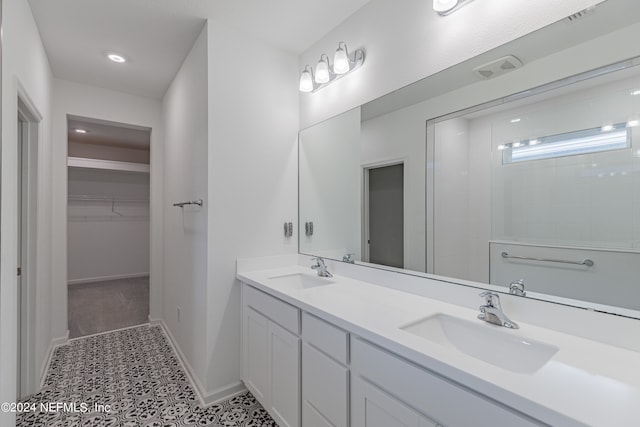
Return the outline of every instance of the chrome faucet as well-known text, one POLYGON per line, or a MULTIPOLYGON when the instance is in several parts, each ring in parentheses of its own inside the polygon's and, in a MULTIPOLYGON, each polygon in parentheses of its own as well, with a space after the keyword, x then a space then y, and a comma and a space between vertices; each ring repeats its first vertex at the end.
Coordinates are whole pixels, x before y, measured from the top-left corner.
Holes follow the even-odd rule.
POLYGON ((524 281, 523 279, 518 279, 510 284, 509 290, 510 294, 516 295, 519 296, 526 296, 524 281))
POLYGON ((481 313, 478 315, 478 319, 486 321, 486 322, 513 329, 517 329, 519 328, 518 324, 512 321, 503 313, 499 296, 497 293, 489 291, 485 291, 480 294, 480 296, 485 298, 485 305, 480 306, 481 313))
POLYGON ((345 262, 354 264, 355 262, 355 258, 354 260, 355 253, 348 253, 343 256, 342 261, 345 262))
POLYGON ((317 272, 318 276, 323 277, 333 277, 333 276, 328 270, 323 258, 319 257, 315 257, 311 260, 317 262, 311 266, 312 269, 317 270, 317 272))

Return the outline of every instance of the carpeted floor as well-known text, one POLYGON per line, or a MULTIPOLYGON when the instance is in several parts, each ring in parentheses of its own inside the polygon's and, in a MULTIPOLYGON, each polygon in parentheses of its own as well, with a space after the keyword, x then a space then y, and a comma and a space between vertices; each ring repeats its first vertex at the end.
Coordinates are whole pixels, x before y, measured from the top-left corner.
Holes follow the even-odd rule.
POLYGON ((212 426, 277 427, 276 424, 249 392, 203 409, 160 326, 143 326, 78 339, 56 349, 52 358, 43 389, 22 402, 29 410, 17 415, 17 426, 105 426, 212 426))

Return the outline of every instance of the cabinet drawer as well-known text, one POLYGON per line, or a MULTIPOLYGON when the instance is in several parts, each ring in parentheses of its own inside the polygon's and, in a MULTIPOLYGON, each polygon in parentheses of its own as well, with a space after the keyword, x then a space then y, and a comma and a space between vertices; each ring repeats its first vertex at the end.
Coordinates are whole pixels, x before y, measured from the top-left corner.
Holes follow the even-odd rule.
POLYGON ((293 306, 254 288, 247 284, 243 284, 243 304, 250 307, 296 335, 300 335, 300 310, 293 306))
POLYGON ((302 312, 302 334, 303 340, 311 344, 336 360, 344 364, 348 364, 348 350, 349 334, 345 331, 312 315, 302 312))
POLYGON ((478 420, 491 420, 491 425, 515 427, 529 427, 545 425, 474 392, 456 385, 449 381, 377 347, 358 339, 353 339, 351 345, 351 369, 354 374, 365 379, 408 406, 446 426, 466 426, 477 425, 478 420))

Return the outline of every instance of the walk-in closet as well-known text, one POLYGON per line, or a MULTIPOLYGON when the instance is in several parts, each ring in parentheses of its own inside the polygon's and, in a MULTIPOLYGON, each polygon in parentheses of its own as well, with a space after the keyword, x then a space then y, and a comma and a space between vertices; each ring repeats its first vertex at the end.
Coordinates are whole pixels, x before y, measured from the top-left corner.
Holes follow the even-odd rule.
POLYGON ((149 311, 149 180, 150 130, 136 126, 72 116, 68 118, 68 211, 67 233, 68 321, 70 339, 131 326, 147 322, 149 311))

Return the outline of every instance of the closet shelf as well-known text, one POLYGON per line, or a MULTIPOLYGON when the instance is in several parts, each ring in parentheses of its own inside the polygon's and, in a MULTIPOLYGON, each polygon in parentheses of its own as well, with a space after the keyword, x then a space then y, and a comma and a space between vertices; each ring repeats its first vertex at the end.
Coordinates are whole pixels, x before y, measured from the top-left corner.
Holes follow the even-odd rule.
POLYGON ((94 159, 88 158, 72 157, 68 157, 68 166, 71 167, 98 169, 144 173, 150 173, 150 166, 147 164, 117 161, 94 159))

